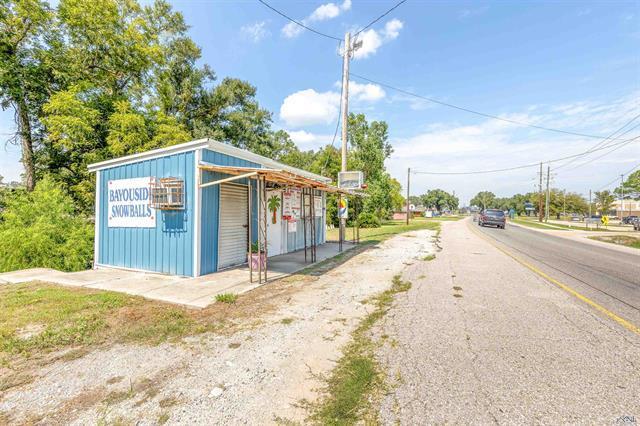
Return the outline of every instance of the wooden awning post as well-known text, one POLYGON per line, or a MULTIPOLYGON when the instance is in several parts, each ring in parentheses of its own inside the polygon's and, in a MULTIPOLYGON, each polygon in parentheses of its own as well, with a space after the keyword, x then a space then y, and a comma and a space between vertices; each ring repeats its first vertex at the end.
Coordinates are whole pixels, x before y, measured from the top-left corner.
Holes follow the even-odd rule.
POLYGON ((254 282, 253 281, 253 273, 252 250, 252 180, 248 178, 248 219, 249 217, 248 226, 248 250, 249 256, 248 254, 249 260, 248 258, 250 273, 250 283, 254 282))

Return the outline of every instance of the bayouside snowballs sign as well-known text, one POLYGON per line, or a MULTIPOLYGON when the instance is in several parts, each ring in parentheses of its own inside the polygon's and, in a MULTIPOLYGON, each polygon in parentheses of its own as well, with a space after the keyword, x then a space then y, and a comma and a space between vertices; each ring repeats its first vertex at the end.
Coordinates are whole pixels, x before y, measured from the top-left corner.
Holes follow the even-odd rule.
POLYGON ((156 226, 156 211, 150 207, 150 187, 151 177, 114 180, 108 181, 108 189, 107 193, 108 201, 108 227, 147 228, 152 228, 156 226))

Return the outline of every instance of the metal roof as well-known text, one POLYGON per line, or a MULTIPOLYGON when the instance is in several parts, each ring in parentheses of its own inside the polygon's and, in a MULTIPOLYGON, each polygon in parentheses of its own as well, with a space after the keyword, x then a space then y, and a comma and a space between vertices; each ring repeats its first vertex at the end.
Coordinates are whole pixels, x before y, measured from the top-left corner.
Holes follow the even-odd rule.
POLYGON ((256 163, 260 164, 271 169, 277 169, 288 172, 327 184, 331 183, 331 179, 323 176, 290 166, 284 164, 250 151, 235 147, 231 145, 205 138, 167 147, 121 157, 91 164, 88 166, 88 170, 92 172, 161 157, 170 155, 202 149, 207 149, 256 163))
POLYGON ((327 182, 313 179, 298 173, 293 172, 289 170, 279 169, 250 167, 228 166, 224 166, 201 162, 197 167, 203 170, 238 176, 239 175, 245 176, 251 174, 264 177, 267 181, 287 185, 293 185, 303 187, 309 187, 329 192, 339 193, 353 195, 349 192, 329 184, 327 182))

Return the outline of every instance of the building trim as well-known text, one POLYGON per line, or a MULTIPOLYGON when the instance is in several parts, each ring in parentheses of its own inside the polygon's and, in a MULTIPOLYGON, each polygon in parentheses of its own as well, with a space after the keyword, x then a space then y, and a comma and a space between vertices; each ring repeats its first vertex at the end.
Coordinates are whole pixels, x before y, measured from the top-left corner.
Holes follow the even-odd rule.
POLYGON ((193 269, 193 276, 196 277, 200 276, 201 260, 201 249, 200 245, 201 241, 201 210, 202 190, 200 186, 201 176, 201 171, 198 166, 202 155, 202 149, 197 149, 194 154, 194 213, 193 211, 194 223, 193 238, 194 242, 193 255, 193 260, 194 264, 193 269))
POLYGON ((94 263, 94 268, 95 270, 99 260, 100 230, 101 200, 101 173, 97 171, 96 176, 96 186, 94 218, 94 263))
POLYGON ((95 172, 100 170, 144 161, 175 154, 197 150, 204 148, 251 162, 258 163, 266 167, 285 170, 323 182, 331 182, 330 178, 315 174, 304 170, 289 166, 258 154, 223 143, 208 139, 201 139, 193 141, 135 154, 91 164, 87 167, 90 172, 95 172))
POLYGON ((100 162, 91 164, 88 166, 88 170, 92 172, 100 170, 139 162, 166 156, 186 152, 193 151, 208 146, 209 140, 207 139, 201 139, 167 147, 130 155, 100 162))

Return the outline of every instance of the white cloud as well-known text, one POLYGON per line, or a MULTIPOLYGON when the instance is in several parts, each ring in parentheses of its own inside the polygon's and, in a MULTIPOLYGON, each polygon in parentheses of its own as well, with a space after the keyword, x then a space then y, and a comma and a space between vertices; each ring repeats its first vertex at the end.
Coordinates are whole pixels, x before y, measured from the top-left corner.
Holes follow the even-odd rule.
POLYGON ((263 21, 261 22, 257 22, 250 25, 246 25, 241 27, 241 33, 247 38, 256 43, 260 41, 266 37, 270 35, 270 31, 266 27, 267 22, 263 21))
MULTIPOLYGON (((343 3, 338 5, 332 2, 320 5, 310 15, 305 18, 300 20, 301 23, 305 25, 310 22, 316 22, 328 20, 336 18, 342 13, 351 9, 351 0, 345 0, 343 3)), ((283 35, 288 38, 293 38, 302 33, 303 29, 302 27, 293 22, 288 22, 281 30, 283 35)))
MULTIPOLYGON (((320 124, 329 124, 335 122, 340 108, 340 92, 341 82, 337 81, 334 86, 337 90, 322 92, 318 92, 313 89, 301 90, 290 95, 285 98, 280 108, 280 118, 290 127, 297 127, 320 124)), ((350 80, 349 84, 350 100, 354 102, 375 102, 385 97, 386 93, 379 85, 367 83, 363 84, 350 80)), ((304 134, 300 133, 297 137, 304 139, 304 134)))
POLYGON ((291 94, 285 98, 280 108, 280 118, 289 126, 296 127, 319 124, 329 124, 334 121, 337 117, 339 109, 340 98, 340 94, 332 91, 320 93, 312 89, 307 89, 291 94))
POLYGON ((383 29, 379 31, 372 29, 367 30, 361 33, 358 37, 362 42, 362 46, 354 52, 354 59, 364 59, 376 53, 378 49, 384 44, 395 39, 399 36, 400 32, 404 25, 403 22, 397 19, 392 19, 386 23, 383 29))
MULTIPOLYGON (((436 123, 424 127, 422 131, 405 138, 391 140, 395 152, 387 163, 392 175, 404 182, 406 178, 407 167, 417 170, 436 172, 464 172, 472 170, 485 170, 505 168, 568 156, 587 151, 601 140, 550 133, 490 119, 479 121, 474 124, 436 123)), ((635 92, 621 99, 603 102, 588 101, 569 103, 561 105, 538 105, 534 108, 522 108, 528 112, 501 116, 509 119, 592 134, 608 135, 622 126, 634 115, 629 112, 637 103, 640 92, 635 92)), ((412 175, 412 194, 420 194, 433 187, 453 191, 467 200, 480 190, 491 190, 499 196, 506 196, 533 191, 537 183, 536 174, 539 168, 533 167, 508 172, 472 175, 412 175)), ((587 165, 586 162, 610 151, 609 149, 594 152, 554 171, 563 161, 551 164, 554 187, 582 193, 599 188, 637 162, 640 142, 627 145, 587 165)), ((633 132, 622 137, 632 137, 633 132)))
POLYGON ((361 84, 354 81, 349 81, 349 91, 350 97, 353 96, 356 100, 365 101, 371 101, 371 102, 379 100, 385 97, 386 95, 385 91, 378 85, 369 83, 365 84, 361 84))
POLYGON ((281 30, 283 35, 288 38, 293 38, 299 35, 303 30, 303 28, 293 22, 289 22, 281 30))
POLYGON ((394 39, 398 37, 399 31, 404 27, 404 23, 397 19, 393 19, 385 24, 384 30, 384 34, 386 38, 390 39, 394 39))
POLYGON ((304 130, 299 130, 295 131, 287 130, 291 138, 300 148, 304 150, 311 149, 316 149, 321 147, 327 144, 330 144, 333 138, 333 134, 317 134, 309 132, 304 130))

